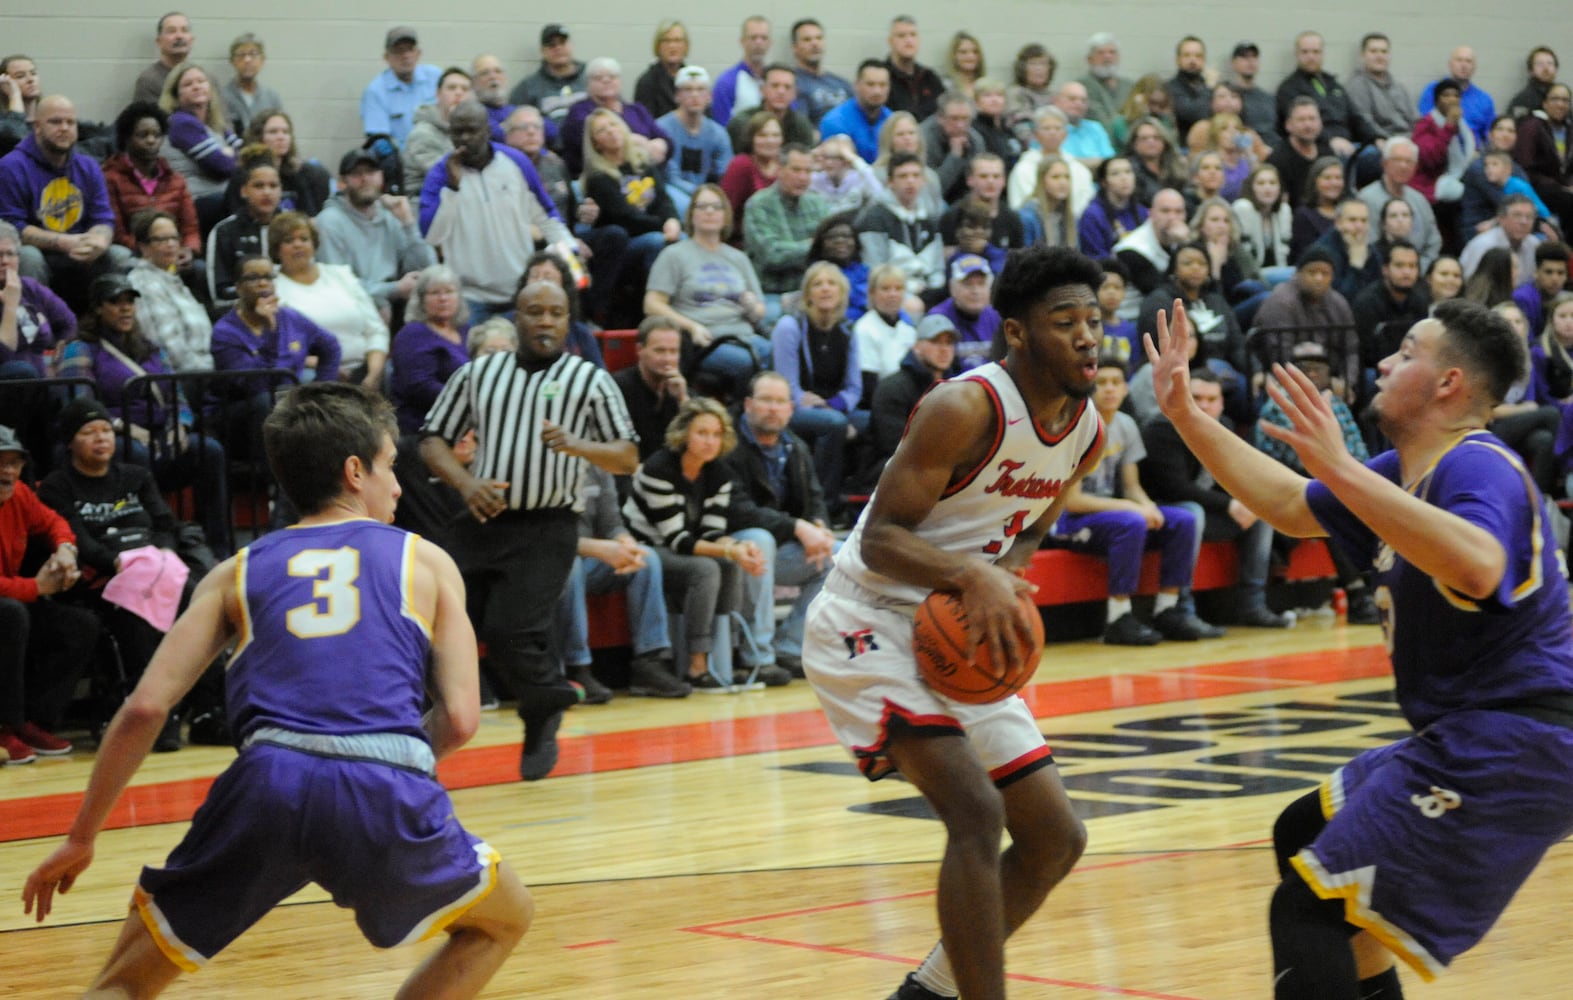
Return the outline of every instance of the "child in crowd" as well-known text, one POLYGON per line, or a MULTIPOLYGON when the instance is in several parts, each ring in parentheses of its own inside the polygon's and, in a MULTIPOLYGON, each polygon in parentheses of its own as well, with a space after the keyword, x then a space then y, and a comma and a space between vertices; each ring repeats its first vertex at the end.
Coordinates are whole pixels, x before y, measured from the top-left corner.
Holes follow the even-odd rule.
POLYGON ((1493 212, 1497 211, 1506 195, 1519 194, 1529 198, 1534 203, 1538 219, 1548 220, 1552 217, 1550 211, 1527 181, 1514 175, 1512 155, 1504 151, 1494 150, 1482 155, 1482 167, 1487 183, 1487 190, 1493 212))
POLYGON ((868 275, 868 309, 852 326, 864 382, 864 400, 872 400, 873 386, 881 379, 897 371, 916 340, 915 326, 904 307, 906 297, 906 273, 897 265, 888 262, 876 266, 868 275))
POLYGON ((219 222, 208 235, 206 260, 210 301, 216 311, 226 311, 238 300, 235 283, 240 259, 253 255, 269 256, 267 228, 280 207, 283 189, 277 161, 271 151, 259 144, 243 148, 237 172, 243 209, 219 222))
POLYGON ((1573 326, 1573 293, 1561 292, 1547 304, 1548 319, 1540 336, 1530 349, 1533 391, 1533 398, 1544 404, 1555 404, 1567 409, 1573 400, 1573 326))
POLYGON ((1107 624, 1102 637, 1106 645, 1151 646, 1165 639, 1188 641, 1222 636, 1224 631, 1199 619, 1178 603, 1182 588, 1190 588, 1200 545, 1194 516, 1188 508, 1155 504, 1141 487, 1138 464, 1147 454, 1135 419, 1120 410, 1128 391, 1123 358, 1100 356, 1092 400, 1107 429, 1100 464, 1068 491, 1063 513, 1051 530, 1052 546, 1103 556, 1108 562, 1107 624), (1139 584, 1143 554, 1149 546, 1161 552, 1159 587, 1151 626, 1138 620, 1130 601, 1139 584))
POLYGON ((1113 257, 1100 261, 1104 274, 1097 296, 1102 319, 1103 339, 1100 349, 1101 355, 1118 357, 1124 362, 1127 375, 1133 373, 1146 358, 1139 346, 1139 334, 1133 321, 1119 317, 1118 311, 1125 298, 1128 282, 1128 273, 1124 265, 1113 257))

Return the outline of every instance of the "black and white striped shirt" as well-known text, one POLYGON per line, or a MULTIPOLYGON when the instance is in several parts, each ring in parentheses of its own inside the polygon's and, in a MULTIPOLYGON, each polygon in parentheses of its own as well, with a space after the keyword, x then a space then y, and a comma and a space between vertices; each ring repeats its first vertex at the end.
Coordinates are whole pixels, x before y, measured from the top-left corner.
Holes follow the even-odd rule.
POLYGON ((725 535, 733 512, 734 486, 730 466, 714 460, 703 467, 697 480, 690 483, 683 474, 680 455, 669 448, 663 448, 645 460, 632 480, 630 495, 623 508, 624 518, 635 537, 647 544, 661 546, 682 555, 692 555, 695 543, 701 540, 716 541, 725 535))
POLYGON ((571 507, 574 499, 584 459, 552 451, 541 439, 542 420, 549 420, 575 436, 601 442, 638 439, 619 388, 607 372, 567 352, 543 371, 526 371, 514 352, 501 352, 468 362, 453 374, 427 415, 421 433, 438 435, 452 444, 472 428, 476 431, 477 451, 471 470, 479 479, 510 482, 507 499, 511 509, 534 510, 571 507))

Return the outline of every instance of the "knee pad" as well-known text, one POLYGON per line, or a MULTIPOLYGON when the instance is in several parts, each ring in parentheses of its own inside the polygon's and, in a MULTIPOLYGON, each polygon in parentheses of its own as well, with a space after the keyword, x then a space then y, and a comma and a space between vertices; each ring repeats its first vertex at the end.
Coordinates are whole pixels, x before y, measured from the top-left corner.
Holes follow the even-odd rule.
POLYGON ((1296 872, 1291 871, 1280 883, 1273 893, 1270 905, 1270 930, 1276 948, 1282 939, 1299 941, 1335 930, 1346 939, 1355 936, 1361 929, 1345 920, 1343 899, 1321 899, 1296 872))
POLYGON ((1311 843, 1325 826, 1326 821, 1322 813, 1319 790, 1307 794, 1292 802, 1281 812, 1274 825, 1273 832, 1273 842, 1280 878, 1300 879, 1288 862, 1299 850, 1311 843))

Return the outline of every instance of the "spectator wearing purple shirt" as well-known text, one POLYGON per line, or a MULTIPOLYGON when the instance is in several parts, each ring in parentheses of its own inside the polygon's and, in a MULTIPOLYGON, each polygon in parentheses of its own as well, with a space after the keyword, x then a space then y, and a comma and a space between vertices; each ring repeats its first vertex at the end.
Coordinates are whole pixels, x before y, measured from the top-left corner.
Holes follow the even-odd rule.
POLYGON ((47 96, 38 103, 32 134, 0 160, 0 219, 14 225, 22 237, 20 273, 62 290, 52 276, 73 278, 65 299, 82 303, 87 283, 99 273, 129 264, 130 252, 113 244, 114 218, 101 168, 94 159, 76 151, 78 128, 75 106, 65 97, 47 96))
POLYGON ((426 414, 453 372, 470 359, 465 346, 469 311, 462 297, 459 278, 451 268, 438 264, 424 269, 418 278, 406 312, 406 324, 398 332, 392 344, 388 393, 395 406, 401 434, 410 434, 419 430, 426 414))
POLYGON ((956 363, 959 371, 968 371, 991 360, 995 339, 1000 336, 1002 320, 998 312, 989 304, 993 275, 988 261, 979 255, 963 253, 953 258, 949 266, 949 297, 930 310, 930 315, 938 314, 947 317, 954 323, 958 336, 956 363))
POLYGON ((21 240, 16 228, 8 222, 0 221, 0 379, 43 377, 48 375, 49 353, 58 345, 75 337, 76 318, 64 302, 44 285, 30 278, 21 277, 19 271, 21 240))
POLYGON ((182 390, 166 380, 127 393, 127 388, 137 377, 170 375, 175 370, 139 326, 135 303, 140 294, 123 274, 104 274, 95 279, 89 289, 90 312, 84 315, 79 338, 65 345, 58 368, 62 376, 91 378, 95 394, 111 415, 125 424, 130 440, 124 444, 124 459, 149 468, 163 490, 180 490, 194 485, 197 514, 213 554, 226 558, 232 550, 226 452, 218 438, 194 433, 195 420, 182 390))
POLYGON ((624 102, 621 97, 621 71, 619 62, 608 57, 590 60, 586 72, 588 97, 569 107, 562 128, 563 157, 573 175, 577 176, 583 169, 583 145, 585 121, 596 108, 605 108, 619 115, 636 137, 634 141, 645 147, 650 163, 658 166, 664 163, 670 151, 669 139, 656 123, 651 112, 638 102, 624 102))

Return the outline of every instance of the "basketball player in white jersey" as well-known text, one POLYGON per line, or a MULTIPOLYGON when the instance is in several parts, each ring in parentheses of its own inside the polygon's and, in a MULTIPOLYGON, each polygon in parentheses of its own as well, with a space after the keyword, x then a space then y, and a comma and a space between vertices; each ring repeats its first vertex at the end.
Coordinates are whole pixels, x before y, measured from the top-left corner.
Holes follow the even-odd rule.
POLYGON ((1037 248, 1011 253, 994 289, 994 305, 1003 318, 1004 358, 937 385, 921 400, 860 521, 836 557, 833 571, 809 611, 802 662, 833 728, 872 781, 898 770, 920 790, 947 830, 947 846, 939 878, 938 903, 942 940, 890 1000, 927 1000, 960 995, 972 1000, 1004 998, 1004 939, 1032 915, 1081 854, 1086 840, 1032 714, 1017 695, 987 706, 956 703, 930 690, 919 678, 911 647, 914 609, 934 590, 959 594, 975 641, 1010 671, 1028 670, 1029 622, 1016 596, 1031 587, 1020 575, 1060 510, 1066 493, 1100 459, 1104 428, 1090 402, 1102 332, 1096 292, 1102 277, 1098 264, 1068 248, 1037 248), (999 855, 1001 829, 1010 831, 1012 845, 999 855))

